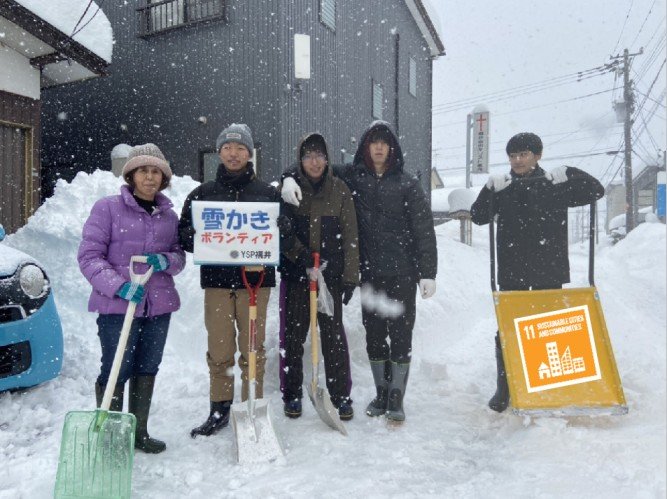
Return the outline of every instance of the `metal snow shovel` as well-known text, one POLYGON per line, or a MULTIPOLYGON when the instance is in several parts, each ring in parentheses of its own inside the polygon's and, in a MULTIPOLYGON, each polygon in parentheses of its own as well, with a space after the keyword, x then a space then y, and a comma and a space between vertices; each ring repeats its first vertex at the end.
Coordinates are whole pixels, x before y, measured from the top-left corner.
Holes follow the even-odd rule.
MULTIPOLYGON (((312 382, 307 386, 309 397, 322 421, 332 428, 347 436, 347 431, 339 416, 337 409, 333 406, 327 389, 318 386, 319 357, 319 334, 317 324, 317 281, 310 280, 309 284, 310 288, 310 320, 311 342, 312 374, 312 382)), ((314 251, 314 268, 319 270, 320 262, 320 254, 314 251)))
MULTIPOLYGON (((68 412, 65 418, 62 436, 59 462, 54 495, 56 499, 75 498, 129 498, 131 491, 131 478, 133 462, 136 421, 134 414, 109 411, 137 303, 129 302, 109 378, 100 408, 94 411, 76 411, 68 412)), ((143 256, 132 256, 129 269, 131 282, 143 285, 148 281, 153 271, 152 266, 143 274, 136 274, 133 268, 135 263, 146 263, 147 258, 143 256)))
POLYGON ((232 405, 231 410, 232 425, 235 437, 235 445, 237 461, 241 464, 259 463, 269 461, 273 461, 283 456, 283 452, 272 424, 268 399, 255 399, 256 385, 256 341, 257 293, 264 279, 264 267, 242 267, 242 274, 243 282, 249 294, 249 341, 248 376, 248 400, 244 403, 232 405), (248 283, 246 271, 260 272, 260 276, 257 283, 253 287, 248 283))

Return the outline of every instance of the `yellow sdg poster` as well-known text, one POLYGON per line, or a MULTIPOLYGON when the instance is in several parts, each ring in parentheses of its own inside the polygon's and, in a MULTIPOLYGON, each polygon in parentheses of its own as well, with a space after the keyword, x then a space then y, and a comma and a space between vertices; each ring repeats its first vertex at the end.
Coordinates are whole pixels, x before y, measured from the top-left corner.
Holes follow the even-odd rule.
POLYGON ((514 322, 527 390, 532 393, 601 379, 601 372, 588 307, 584 305, 515 319, 514 322))

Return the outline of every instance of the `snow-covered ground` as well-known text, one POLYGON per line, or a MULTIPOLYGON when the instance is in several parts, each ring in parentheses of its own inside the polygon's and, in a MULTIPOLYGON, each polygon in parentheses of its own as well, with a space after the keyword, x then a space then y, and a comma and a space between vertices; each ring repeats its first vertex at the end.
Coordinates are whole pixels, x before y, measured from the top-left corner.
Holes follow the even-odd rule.
MULTIPOLYGON (((208 412, 208 378, 205 360, 206 335, 203 323, 203 295, 192 259, 177 281, 184 305, 174 314, 163 362, 158 378, 150 428, 152 434, 168 443, 167 451, 158 455, 135 454, 133 496, 140 498, 284 497, 583 497, 652 498, 665 497, 666 445, 665 417, 666 321, 665 225, 644 223, 614 247, 601 241, 596 254, 596 279, 629 408, 627 416, 530 419, 490 411, 485 404, 495 388, 494 334, 496 326, 489 284, 487 229, 475 227, 472 248, 458 243, 459 224, 452 222, 436 227, 439 255, 438 291, 434 299, 418 301, 412 369, 405 401, 407 420, 401 428, 388 428, 383 420, 367 418, 362 411, 374 392, 366 355, 358 292, 344 313, 351 350, 356 416, 348 425, 349 437, 336 433, 323 424, 307 400, 302 418, 290 421, 283 416, 278 384, 277 293, 272 294, 267 331, 268 360, 265 393, 270 400, 276 428, 287 452, 284 463, 242 467, 234 463, 231 427, 210 438, 190 439, 189 430, 203 421, 208 412)), ((64 415, 69 411, 94 409, 93 383, 98 372, 100 353, 94 315, 85 310, 90 287, 77 269, 76 252, 83 223, 95 199, 117 193, 121 182, 106 171, 88 175, 80 173, 70 185, 60 181, 55 192, 22 229, 2 243, 24 250, 44 262, 52 280, 65 334, 65 363, 60 378, 22 393, 0 393, 0 499, 52 498, 64 415)), ((573 285, 585 285, 587 270, 587 245, 572 245, 573 285)), ((168 191, 178 210, 195 181, 177 177, 168 191)))

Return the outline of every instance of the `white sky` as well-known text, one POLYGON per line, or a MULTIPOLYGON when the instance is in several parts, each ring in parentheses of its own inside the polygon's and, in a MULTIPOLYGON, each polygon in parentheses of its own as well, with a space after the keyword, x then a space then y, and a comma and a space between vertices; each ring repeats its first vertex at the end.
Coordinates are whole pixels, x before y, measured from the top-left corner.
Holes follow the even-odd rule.
MULTIPOLYGON (((622 149, 623 124, 616 123, 611 101, 621 96, 622 85, 621 77, 616 82, 613 72, 576 83, 573 78, 559 78, 610 63, 610 55, 621 54, 626 46, 632 54, 644 46, 644 54, 635 58, 630 75, 636 82, 638 106, 644 99, 642 93, 659 102, 647 101, 634 127, 635 133, 640 132, 633 159, 633 169, 636 176, 647 160, 655 163, 659 149, 665 150, 665 72, 664 67, 649 95, 649 88, 665 58, 665 0, 546 0, 541 2, 482 0, 438 0, 432 2, 439 15, 447 54, 434 63, 433 163, 443 177, 446 186, 463 186, 465 157, 465 116, 476 104, 485 103, 490 109, 490 163, 492 172, 508 169, 504 147, 510 136, 521 131, 533 131, 543 138, 545 149, 542 164, 547 169, 563 164, 580 167, 597 176, 606 185, 613 178, 621 181, 622 153, 614 160, 608 155, 555 159, 562 156, 581 155, 622 149), (546 82, 542 91, 517 96, 517 87, 546 82), (515 97, 496 99, 481 96, 506 90, 515 97), (648 124, 648 131, 641 132, 645 120, 648 124), (582 97, 595 92, 605 92, 594 96, 582 97), (564 80, 567 84, 553 87, 564 80), (558 102, 578 98, 569 102, 558 102)), ((474 185, 480 185, 487 176, 473 178, 474 185)))

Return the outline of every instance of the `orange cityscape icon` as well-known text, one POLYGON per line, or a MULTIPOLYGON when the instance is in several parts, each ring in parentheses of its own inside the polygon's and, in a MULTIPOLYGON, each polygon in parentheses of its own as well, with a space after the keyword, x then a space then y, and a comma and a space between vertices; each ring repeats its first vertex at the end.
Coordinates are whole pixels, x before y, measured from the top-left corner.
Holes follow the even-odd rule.
POLYGON ((581 306, 514 319, 515 326, 526 384, 528 392, 536 392, 601 379, 600 370, 588 306, 581 306))

